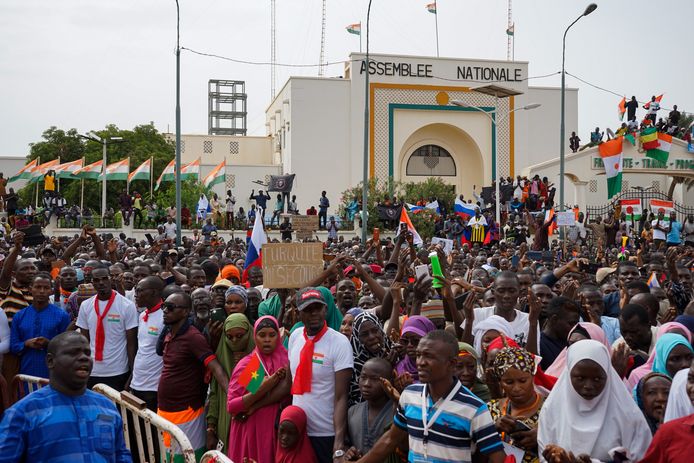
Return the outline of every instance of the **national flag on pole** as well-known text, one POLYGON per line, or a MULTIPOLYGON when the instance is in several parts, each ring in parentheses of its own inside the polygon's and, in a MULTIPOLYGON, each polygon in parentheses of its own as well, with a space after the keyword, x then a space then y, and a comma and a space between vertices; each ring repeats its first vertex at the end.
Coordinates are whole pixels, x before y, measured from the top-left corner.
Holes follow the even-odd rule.
POLYGON ((30 171, 29 183, 37 182, 42 179, 45 174, 50 170, 54 170, 58 167, 60 163, 59 159, 54 159, 56 160, 48 161, 35 167, 30 171))
POLYGON ((155 190, 158 190, 162 182, 167 182, 175 180, 175 159, 172 159, 162 172, 159 177, 156 183, 155 190))
POLYGON ((195 177, 195 178, 199 179, 200 173, 200 158, 197 159, 187 164, 181 168, 181 180, 184 180, 195 177))
POLYGON ((670 214, 674 209, 674 205, 673 201, 650 199, 650 207, 651 211, 657 215, 661 210, 664 212, 664 217, 662 221, 669 222, 670 218, 670 214))
POLYGON ((472 205, 464 203, 463 201, 456 197, 454 207, 454 212, 463 219, 467 220, 475 215, 475 209, 472 205))
POLYGON ((83 168, 84 158, 82 158, 77 160, 60 164, 55 169, 57 179, 58 178, 65 178, 72 179, 76 178, 75 173, 83 168))
POLYGON ((440 207, 437 199, 435 201, 428 203, 425 206, 426 209, 430 209, 434 211, 438 214, 440 214, 440 207))
POLYGON ((267 237, 263 227, 263 222, 262 220, 263 212, 262 208, 257 208, 255 220, 246 256, 243 275, 243 281, 247 281, 247 273, 249 268, 255 266, 262 267, 262 255, 261 253, 262 245, 267 243, 267 237))
MULTIPOLYGON (((129 173, 129 165, 130 157, 124 159, 108 165, 105 170, 106 180, 109 181, 127 181, 129 173)), ((99 179, 101 181, 103 178, 103 174, 99 179)))
MULTIPOLYGON (((660 103, 663 97, 663 94, 660 95, 656 97, 656 102, 660 103)), ((644 110, 645 109, 649 109, 650 107, 650 103, 651 103, 650 101, 643 105, 644 110)))
POLYGON ((203 180, 203 184, 206 188, 210 188, 215 185, 226 182, 225 170, 226 166, 226 160, 223 160, 220 164, 213 169, 203 180))
POLYGON ((249 392, 252 394, 256 393, 263 381, 267 373, 266 370, 257 353, 253 353, 252 357, 241 372, 238 378, 238 383, 242 386, 249 392))
POLYGON ((412 213, 418 213, 424 210, 424 206, 418 206, 413 204, 407 203, 406 203, 408 210, 412 213))
POLYGON ((640 134, 640 140, 642 147, 645 151, 656 149, 659 145, 657 129, 652 126, 643 129, 640 134))
MULTIPOLYGON (((406 224, 408 231, 412 233, 413 237, 413 245, 419 245, 423 244, 423 241, 410 220, 405 208, 401 208, 400 225, 406 224)), ((400 226, 398 229, 398 236, 400 231, 400 226)))
POLYGON ((436 2, 432 2, 434 3, 427 4, 426 7, 427 11, 434 14, 437 14, 437 7, 436 2))
POLYGON ((8 183, 14 182, 14 181, 22 179, 27 179, 31 177, 31 171, 36 167, 38 163, 38 158, 31 161, 18 171, 18 173, 8 179, 8 183))
POLYGON ((672 136, 665 133, 659 132, 657 135, 657 139, 659 144, 660 145, 653 149, 648 149, 646 152, 646 156, 664 163, 666 163, 668 160, 672 142, 672 136))
POLYGON ((632 221, 636 222, 640 220, 642 213, 641 199, 624 199, 620 201, 621 211, 626 214, 626 220, 631 222, 632 221))
POLYGON ((619 120, 623 120, 623 117, 626 111, 626 107, 625 106, 626 102, 626 98, 624 96, 620 101, 618 105, 618 112, 619 120))
POLYGON ((509 25, 506 31, 506 34, 510 36, 514 36, 515 28, 515 23, 509 25))
POLYGON ((85 179, 97 179, 101 176, 102 170, 102 166, 103 162, 104 161, 100 160, 86 166, 79 170, 75 172, 74 176, 78 178, 85 179))
POLYGON ((136 180, 148 180, 151 178, 152 162, 152 158, 149 158, 129 174, 127 180, 128 184, 136 180))
POLYGON ((637 135, 636 132, 631 132, 633 133, 628 133, 625 135, 625 139, 630 142, 632 146, 635 146, 636 144, 636 139, 637 135))
POLYGON ((650 276, 647 281, 648 287, 652 289, 653 288, 661 288, 660 283, 659 283, 655 272, 652 272, 650 276))
POLYGON ((346 27, 346 31, 351 34, 357 35, 361 35, 361 23, 354 23, 356 24, 351 24, 346 27))
POLYGON ((608 199, 620 192, 622 188, 622 151, 623 137, 617 137, 617 138, 604 142, 599 145, 599 153, 602 159, 604 165, 607 178, 608 194, 608 199))
POLYGON ((550 226, 548 228, 548 236, 554 235, 553 234, 557 227, 555 219, 555 212, 553 208, 550 209, 545 211, 545 216, 544 223, 546 224, 551 222, 550 226))

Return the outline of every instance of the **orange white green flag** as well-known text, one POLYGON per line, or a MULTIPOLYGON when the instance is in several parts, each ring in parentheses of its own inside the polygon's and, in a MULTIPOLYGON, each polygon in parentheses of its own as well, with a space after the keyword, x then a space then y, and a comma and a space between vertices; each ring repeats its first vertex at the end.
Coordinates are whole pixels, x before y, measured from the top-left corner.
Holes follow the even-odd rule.
POLYGON ((38 164, 38 158, 31 161, 18 171, 18 173, 8 179, 8 183, 18 180, 23 179, 27 179, 31 177, 31 172, 38 164))
POLYGON ((127 179, 128 183, 137 180, 150 180, 151 176, 151 170, 152 158, 149 158, 138 167, 129 174, 127 179))
POLYGON ((672 143, 672 136, 665 133, 659 132, 657 134, 658 145, 651 149, 647 149, 646 156, 666 164, 667 160, 668 161, 672 143))
POLYGON ((86 166, 79 170, 75 172, 74 176, 78 178, 85 179, 97 179, 101 176, 102 170, 103 161, 100 160, 86 166))
POLYGON ((158 190, 160 186, 163 182, 173 181, 175 177, 175 159, 172 159, 162 172, 158 179, 156 183, 155 190, 158 190))
POLYGON ((210 188, 215 185, 226 182, 225 170, 226 166, 226 162, 224 159, 220 164, 215 167, 203 180, 203 184, 206 188, 210 188))
POLYGON ((434 2, 426 5, 426 8, 428 12, 435 14, 437 14, 437 6, 435 0, 434 2))
POLYGON ((60 164, 55 169, 57 179, 58 178, 77 178, 73 175, 81 169, 83 168, 84 158, 82 158, 77 160, 60 164))
POLYGON ((252 394, 255 394, 261 385, 267 373, 265 368, 257 353, 254 353, 245 367, 241 372, 238 379, 238 383, 252 394))
POLYGON ((361 23, 354 23, 356 24, 351 24, 346 27, 346 31, 351 34, 357 35, 361 35, 361 23))
POLYGON ((36 166, 30 171, 29 182, 33 183, 41 180, 46 173, 51 170, 55 170, 60 164, 60 159, 55 159, 36 166))
POLYGON ((623 137, 617 137, 617 138, 604 142, 599 145, 599 153, 603 162, 607 179, 608 199, 619 193, 622 188, 622 151, 623 137))
POLYGON ((119 180, 122 181, 127 181, 129 173, 129 165, 130 157, 124 159, 108 165, 106 168, 106 180, 109 181, 119 180))
POLYGON ((197 159, 181 167, 181 180, 184 180, 195 177, 195 178, 199 179, 200 173, 200 158, 197 159))

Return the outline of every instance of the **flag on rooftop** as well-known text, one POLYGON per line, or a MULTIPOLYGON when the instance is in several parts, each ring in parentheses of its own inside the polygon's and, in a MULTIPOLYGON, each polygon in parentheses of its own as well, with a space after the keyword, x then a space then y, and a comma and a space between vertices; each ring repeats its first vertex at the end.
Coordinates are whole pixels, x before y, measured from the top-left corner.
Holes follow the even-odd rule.
POLYGON ((626 102, 626 98, 624 96, 620 101, 618 105, 618 114, 619 120, 623 120, 624 115, 626 111, 626 107, 625 106, 626 102))
POLYGON ((38 158, 31 161, 18 171, 18 173, 8 179, 8 183, 10 183, 20 179, 26 179, 30 178, 32 169, 37 166, 38 162, 38 158))
POLYGON ((599 153, 602 159, 607 177, 608 195, 608 199, 619 193, 622 188, 622 151, 623 137, 617 137, 617 138, 604 142, 599 145, 599 153))
POLYGON ((509 25, 506 31, 506 34, 510 36, 514 36, 515 28, 515 23, 509 25))
MULTIPOLYGON (((655 101, 659 103, 660 103, 662 99, 664 94, 660 94, 662 95, 657 96, 655 101)), ((645 109, 649 109, 650 107, 650 103, 651 103, 650 101, 645 104, 644 104, 643 108, 645 109)))
POLYGON ((434 3, 427 4, 426 7, 427 11, 434 14, 437 14, 437 7, 436 2, 432 2, 434 3))
POLYGON ((657 134, 658 146, 652 149, 648 149, 646 152, 646 156, 661 162, 665 164, 668 160, 672 142, 672 136, 665 133, 659 132, 657 134))
POLYGON ((346 31, 351 34, 357 35, 361 35, 361 23, 354 23, 356 24, 351 24, 346 27, 346 31))
POLYGON ((659 145, 657 129, 652 126, 643 129, 640 134, 640 141, 643 149, 647 151, 652 150, 658 147, 659 145))

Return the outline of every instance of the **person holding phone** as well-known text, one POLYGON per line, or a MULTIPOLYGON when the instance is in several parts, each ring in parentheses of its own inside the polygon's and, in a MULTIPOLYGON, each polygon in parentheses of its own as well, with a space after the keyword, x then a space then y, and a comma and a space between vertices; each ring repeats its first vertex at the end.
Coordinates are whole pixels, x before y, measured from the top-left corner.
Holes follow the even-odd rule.
POLYGON ((534 355, 523 349, 512 347, 506 347, 498 351, 492 366, 493 372, 498 379, 505 397, 491 400, 488 404, 488 408, 503 441, 525 452, 523 458, 523 463, 538 462, 537 446, 537 432, 540 410, 544 402, 544 397, 535 391, 534 382, 536 367, 534 355))

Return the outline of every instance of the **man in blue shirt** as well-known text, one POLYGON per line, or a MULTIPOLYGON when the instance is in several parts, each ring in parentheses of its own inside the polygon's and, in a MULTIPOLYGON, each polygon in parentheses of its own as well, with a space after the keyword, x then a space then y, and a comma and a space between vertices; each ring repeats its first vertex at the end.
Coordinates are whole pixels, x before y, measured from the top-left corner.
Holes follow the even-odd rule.
POLYGON ((71 321, 69 313, 48 301, 52 292, 51 285, 51 278, 49 274, 43 272, 36 274, 30 287, 33 298, 32 304, 18 312, 14 317, 11 327, 10 348, 12 353, 20 357, 20 373, 44 378, 48 378, 49 374, 46 364, 46 347, 51 339, 66 330, 71 321))
POLYGON ((319 200, 319 229, 325 229, 327 225, 327 212, 330 205, 329 200, 326 195, 326 191, 322 191, 319 200))
POLYGON ((485 403, 470 392, 455 376, 458 344, 454 336, 442 330, 435 330, 422 337, 416 349, 417 358, 416 363, 421 383, 410 385, 402 392, 392 426, 358 463, 381 463, 407 438, 409 443, 408 463, 424 461, 434 463, 454 461, 464 463, 472 461, 472 449, 487 457, 488 463, 502 463, 505 458, 504 447, 485 403))
POLYGON ((57 336, 48 343, 46 360, 50 375, 49 385, 29 395, 7 410, 0 425, 0 463, 31 462, 95 462, 132 463, 132 457, 125 444, 122 417, 112 402, 100 394, 86 389, 92 366, 91 352, 88 340, 77 331, 68 331, 57 336))
POLYGON ((677 246, 681 244, 682 223, 677 220, 676 212, 671 210, 670 215, 670 226, 669 230, 667 234, 666 243, 668 247, 677 246))

